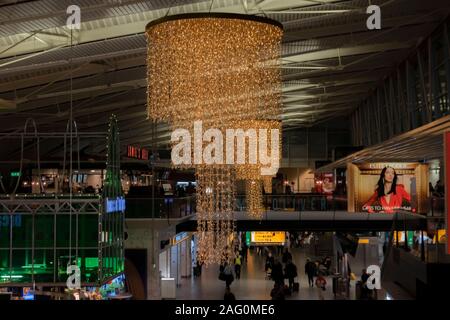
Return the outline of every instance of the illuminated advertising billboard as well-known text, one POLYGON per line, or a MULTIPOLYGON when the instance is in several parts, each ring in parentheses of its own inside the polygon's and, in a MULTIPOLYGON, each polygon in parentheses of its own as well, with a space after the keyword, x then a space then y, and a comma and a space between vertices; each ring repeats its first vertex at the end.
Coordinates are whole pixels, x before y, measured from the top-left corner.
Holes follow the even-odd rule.
POLYGON ((428 165, 416 163, 369 163, 353 164, 349 163, 347 167, 348 199, 348 212, 355 212, 382 213, 391 214, 401 211, 406 211, 414 213, 426 213, 428 204, 427 200, 428 184, 428 165))

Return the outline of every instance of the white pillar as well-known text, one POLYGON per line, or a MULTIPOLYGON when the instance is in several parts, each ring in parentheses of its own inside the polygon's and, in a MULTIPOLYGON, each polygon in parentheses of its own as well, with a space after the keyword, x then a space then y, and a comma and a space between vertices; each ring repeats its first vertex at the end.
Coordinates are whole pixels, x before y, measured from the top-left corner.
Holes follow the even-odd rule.
POLYGON ((186 278, 191 276, 191 249, 190 238, 187 238, 187 239, 181 242, 181 262, 180 260, 181 268, 181 276, 182 278, 186 278))

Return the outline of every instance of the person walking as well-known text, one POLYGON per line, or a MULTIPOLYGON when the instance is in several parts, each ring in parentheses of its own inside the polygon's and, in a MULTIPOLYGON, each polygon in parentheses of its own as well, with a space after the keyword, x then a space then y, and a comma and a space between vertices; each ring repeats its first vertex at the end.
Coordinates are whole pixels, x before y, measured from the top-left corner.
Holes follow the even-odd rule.
POLYGON ((294 281, 294 280, 297 276, 297 269, 296 265, 291 261, 293 260, 288 260, 288 261, 285 268, 285 276, 288 280, 289 284, 289 288, 292 292, 294 281))
POLYGON ((231 265, 227 262, 226 262, 222 265, 221 266, 221 270, 219 274, 219 279, 226 282, 226 288, 230 288, 231 283, 234 281, 233 269, 232 269, 231 265))
POLYGON ((312 262, 308 257, 305 266, 305 274, 307 274, 308 278, 308 284, 310 287, 314 287, 314 277, 316 274, 316 266, 314 262, 312 262))
POLYGON ((235 269, 236 279, 240 279, 241 269, 242 261, 241 256, 239 253, 236 255, 235 262, 235 269))
POLYGON ((265 270, 267 273, 268 269, 273 269, 274 261, 275 263, 274 257, 273 257, 271 252, 270 251, 267 257, 266 256, 265 270))
POLYGON ((274 286, 274 288, 272 289, 270 294, 272 298, 272 300, 285 300, 285 297, 284 286, 277 283, 275 283, 274 286))
POLYGON ((277 284, 279 284, 282 286, 284 286, 284 277, 282 264, 277 260, 279 259, 275 259, 272 270, 271 275, 272 280, 277 284))
POLYGON ((289 251, 287 247, 286 249, 285 247, 284 252, 282 256, 282 263, 284 264, 288 264, 286 263, 290 260, 292 260, 292 255, 289 251))
POLYGON ((236 300, 235 296, 231 291, 229 287, 228 286, 225 290, 224 299, 226 301, 234 301, 236 300))
POLYGON ((328 255, 324 260, 323 265, 325 266, 326 270, 326 274, 329 275, 331 274, 331 268, 332 262, 330 257, 328 255))
POLYGON ((194 275, 197 277, 200 277, 202 273, 202 269, 203 263, 200 259, 197 258, 196 264, 195 271, 194 275))
POLYGON ((365 269, 362 270, 361 281, 361 300, 371 299, 372 297, 372 290, 370 290, 367 286, 367 282, 370 276, 365 269))
POLYGON ((322 273, 319 273, 317 277, 315 282, 316 284, 318 295, 319 300, 324 300, 323 292, 326 291, 326 284, 327 284, 326 280, 323 276, 322 273))
POLYGON ((246 259, 247 253, 247 247, 244 242, 244 244, 240 247, 239 255, 241 256, 241 263, 244 264, 246 259))

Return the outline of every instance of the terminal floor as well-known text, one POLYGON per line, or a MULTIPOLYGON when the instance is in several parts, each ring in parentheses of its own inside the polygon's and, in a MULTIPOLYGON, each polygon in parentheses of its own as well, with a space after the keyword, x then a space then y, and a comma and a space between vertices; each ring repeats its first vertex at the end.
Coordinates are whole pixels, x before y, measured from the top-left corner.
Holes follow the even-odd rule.
MULTIPOLYGON (((235 295, 237 300, 271 300, 270 292, 273 287, 274 282, 265 278, 264 265, 265 259, 255 252, 249 251, 247 262, 243 264, 241 275, 241 279, 236 279, 231 285, 231 290, 235 295)), ((203 268, 201 277, 195 278, 194 277, 182 279, 180 285, 177 289, 177 299, 194 300, 219 300, 223 299, 225 287, 225 282, 218 280, 219 268, 216 264, 207 268, 203 268)), ((304 273, 304 266, 307 256, 303 249, 292 249, 292 253, 294 262, 297 266, 300 277, 300 291, 286 298, 289 300, 319 300, 318 289, 309 287, 307 277, 304 273)), ((389 294, 383 287, 378 293, 378 299, 384 300, 388 298, 393 299, 411 299, 411 297, 395 284, 388 284, 389 294)), ((322 293, 325 300, 335 300, 332 290, 332 281, 331 277, 327 277, 327 290, 322 293)), ((350 299, 355 300, 355 281, 351 281, 350 294, 350 299)))

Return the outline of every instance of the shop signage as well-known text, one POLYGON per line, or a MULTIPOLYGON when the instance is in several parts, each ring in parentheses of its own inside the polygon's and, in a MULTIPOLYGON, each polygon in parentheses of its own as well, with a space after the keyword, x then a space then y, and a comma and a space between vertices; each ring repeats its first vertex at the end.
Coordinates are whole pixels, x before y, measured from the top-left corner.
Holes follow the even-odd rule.
POLYGON ((105 207, 106 209, 106 213, 120 212, 124 212, 125 210, 125 199, 122 197, 118 197, 113 199, 107 198, 106 199, 106 203, 105 207))
MULTIPOLYGON (((16 214, 12 216, 12 226, 15 227, 21 227, 22 225, 22 215, 20 214, 16 214)), ((10 216, 8 215, 0 215, 0 227, 9 227, 10 223, 10 216)))
POLYGON ((418 165, 418 163, 394 163, 388 162, 390 163, 365 163, 357 164, 358 168, 361 170, 360 174, 373 174, 377 175, 380 174, 381 170, 385 168, 385 167, 389 167, 394 168, 397 174, 414 174, 414 171, 418 165))
POLYGON ((149 152, 148 150, 144 148, 140 148, 132 146, 128 146, 127 149, 127 157, 142 160, 148 160, 148 156, 149 152))
POLYGON ((173 242, 174 245, 186 239, 187 237, 188 239, 188 233, 186 232, 182 232, 178 234, 174 237, 173 242))
POLYGON ((449 191, 450 181, 450 132, 444 132, 444 149, 445 181, 445 186, 446 184, 445 193, 445 208, 446 216, 445 214, 446 230, 447 237, 446 246, 446 253, 450 255, 450 238, 448 235, 450 234, 449 230, 450 224, 449 222, 450 218, 450 195, 449 191))
POLYGON ((391 167, 395 169, 414 169, 416 168, 418 164, 409 162, 405 163, 395 163, 391 162, 387 163, 381 162, 383 163, 370 163, 358 165, 360 169, 377 169, 381 170, 386 167, 391 167))

